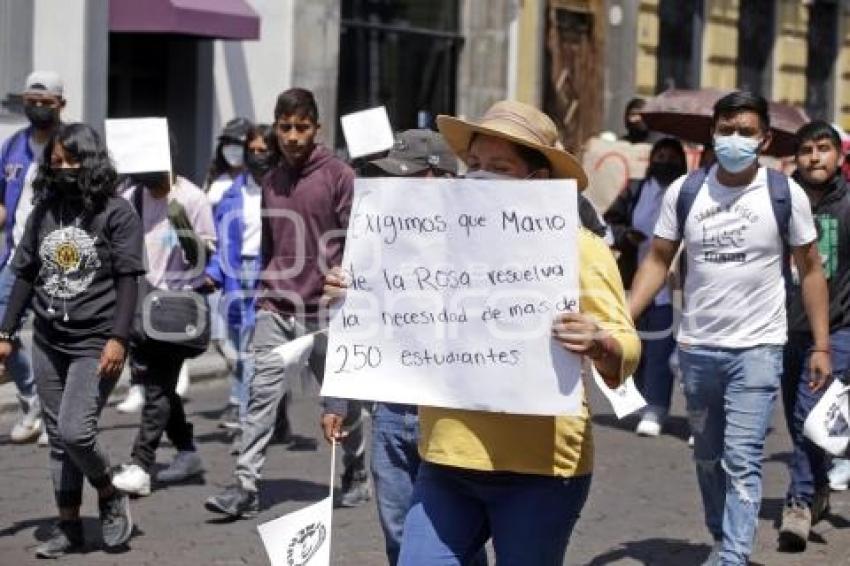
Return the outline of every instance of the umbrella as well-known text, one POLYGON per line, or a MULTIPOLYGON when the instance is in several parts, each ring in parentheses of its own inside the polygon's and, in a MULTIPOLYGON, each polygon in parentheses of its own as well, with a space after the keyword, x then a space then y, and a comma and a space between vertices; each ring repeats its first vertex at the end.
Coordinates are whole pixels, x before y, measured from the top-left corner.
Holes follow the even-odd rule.
MULTIPOLYGON (((652 130, 677 137, 685 141, 703 144, 711 143, 710 131, 714 104, 728 91, 707 88, 696 90, 668 90, 648 100, 641 113, 648 128, 652 130)), ((778 157, 794 154, 794 137, 797 130, 810 120, 802 109, 788 104, 773 102, 769 102, 769 109, 773 139, 766 153, 778 157)))

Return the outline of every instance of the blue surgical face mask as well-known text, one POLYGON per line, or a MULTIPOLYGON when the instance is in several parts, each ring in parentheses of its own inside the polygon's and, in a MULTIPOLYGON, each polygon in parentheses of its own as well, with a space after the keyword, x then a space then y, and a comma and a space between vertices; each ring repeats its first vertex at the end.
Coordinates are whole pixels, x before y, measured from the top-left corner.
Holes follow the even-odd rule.
POLYGON ((758 150, 761 140, 742 136, 735 132, 734 134, 725 136, 715 135, 713 139, 713 146, 716 157, 720 165, 727 171, 731 173, 739 173, 743 171, 753 164, 758 157, 758 150))

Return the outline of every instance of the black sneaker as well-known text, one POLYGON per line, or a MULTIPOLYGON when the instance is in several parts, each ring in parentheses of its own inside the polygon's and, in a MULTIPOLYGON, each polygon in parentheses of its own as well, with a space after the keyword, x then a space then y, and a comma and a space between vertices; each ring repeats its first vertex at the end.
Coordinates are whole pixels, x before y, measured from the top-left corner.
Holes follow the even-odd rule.
POLYGON ((208 498, 205 503, 206 509, 212 512, 226 515, 232 518, 248 518, 255 517, 259 511, 259 502, 257 492, 247 490, 239 485, 231 485, 224 490, 221 494, 208 498))
POLYGON ((342 478, 342 492, 338 502, 338 506, 348 508, 353 508, 368 502, 371 498, 371 490, 368 478, 368 473, 364 470, 346 470, 342 478))
POLYGON ((39 558, 58 558, 68 553, 80 551, 84 546, 83 524, 81 520, 65 521, 60 520, 53 527, 49 539, 44 542, 36 548, 36 556, 39 558))
POLYGON ((128 496, 116 488, 114 494, 107 498, 99 501, 100 517, 101 521, 103 542, 106 547, 115 547, 125 544, 130 537, 133 529, 133 522, 130 513, 128 496))

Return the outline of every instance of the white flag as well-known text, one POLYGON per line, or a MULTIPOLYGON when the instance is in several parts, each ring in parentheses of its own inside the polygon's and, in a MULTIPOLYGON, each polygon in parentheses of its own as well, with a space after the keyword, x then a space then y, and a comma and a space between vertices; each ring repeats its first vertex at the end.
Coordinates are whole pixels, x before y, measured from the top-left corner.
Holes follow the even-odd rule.
POLYGON ((328 566, 330 562, 330 549, 332 517, 332 500, 330 496, 310 506, 259 525, 258 529, 272 566, 328 566))
POLYGON ((598 388, 609 402, 617 418, 621 419, 646 406, 646 401, 640 393, 631 377, 627 378, 624 383, 614 390, 607 386, 593 363, 588 361, 585 366, 585 371, 589 370, 592 375, 594 381, 598 388))
POLYGON ((850 387, 839 379, 835 378, 806 418, 803 431, 804 435, 817 445, 833 456, 845 457, 850 441, 850 405, 848 405, 848 394, 850 387))
POLYGON ((305 363, 311 352, 314 344, 314 333, 310 333, 290 341, 273 349, 281 357, 284 367, 290 367, 292 366, 299 367, 305 363))

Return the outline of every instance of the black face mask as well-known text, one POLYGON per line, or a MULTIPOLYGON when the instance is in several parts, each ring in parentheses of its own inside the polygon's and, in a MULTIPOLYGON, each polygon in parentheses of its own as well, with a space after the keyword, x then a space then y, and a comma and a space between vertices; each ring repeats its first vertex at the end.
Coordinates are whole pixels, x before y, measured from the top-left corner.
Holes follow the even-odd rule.
POLYGON ((37 129, 48 129, 58 123, 58 112, 56 109, 45 106, 38 106, 26 105, 24 109, 25 115, 33 126, 37 129))
POLYGON ((651 163, 647 175, 655 178, 661 185, 666 186, 685 173, 682 167, 675 163, 663 162, 651 163))
POLYGON ((262 177, 273 167, 273 159, 270 152, 255 153, 248 151, 245 155, 245 164, 251 174, 258 178, 262 177))
POLYGON ((53 168, 53 180, 54 184, 60 193, 71 196, 75 196, 80 194, 79 179, 80 181, 80 170, 77 168, 53 168))

